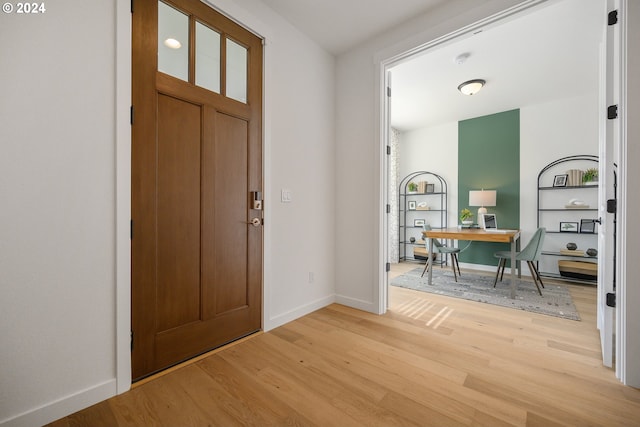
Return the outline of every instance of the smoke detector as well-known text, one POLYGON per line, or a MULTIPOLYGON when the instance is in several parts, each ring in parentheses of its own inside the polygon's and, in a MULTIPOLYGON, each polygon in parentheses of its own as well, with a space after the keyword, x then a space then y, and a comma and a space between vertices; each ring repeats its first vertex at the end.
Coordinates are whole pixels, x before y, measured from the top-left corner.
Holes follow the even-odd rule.
POLYGON ((454 63, 458 64, 459 65, 463 64, 470 56, 470 53, 462 53, 454 58, 454 63))

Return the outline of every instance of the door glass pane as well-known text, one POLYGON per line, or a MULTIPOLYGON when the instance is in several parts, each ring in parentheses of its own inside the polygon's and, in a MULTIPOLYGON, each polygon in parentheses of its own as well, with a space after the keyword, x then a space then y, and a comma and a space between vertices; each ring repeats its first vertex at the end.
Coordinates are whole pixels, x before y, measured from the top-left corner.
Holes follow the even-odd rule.
POLYGON ((226 42, 226 96, 233 99, 246 103, 247 99, 247 49, 231 40, 227 39, 226 42))
POLYGON ((220 35, 216 32, 201 23, 196 22, 196 85, 208 89, 220 94, 220 35))
POLYGON ((162 72, 183 80, 188 82, 189 36, 189 19, 187 15, 160 1, 158 3, 158 70, 162 72))

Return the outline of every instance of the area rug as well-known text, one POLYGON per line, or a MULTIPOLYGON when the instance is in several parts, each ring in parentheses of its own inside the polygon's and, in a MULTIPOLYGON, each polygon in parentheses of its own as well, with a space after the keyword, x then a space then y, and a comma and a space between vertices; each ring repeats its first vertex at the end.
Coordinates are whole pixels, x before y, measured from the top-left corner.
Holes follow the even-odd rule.
POLYGON ((545 287, 542 291, 543 296, 539 295, 534 283, 526 280, 518 280, 516 298, 510 299, 510 282, 506 274, 504 280, 493 287, 494 276, 490 275, 475 274, 464 271, 456 283, 452 271, 436 267, 433 271, 432 286, 428 285, 428 273, 421 277, 422 272, 424 267, 419 267, 393 279, 390 285, 446 296, 502 306, 532 312, 579 321, 580 317, 567 287, 555 284, 545 283, 545 287))

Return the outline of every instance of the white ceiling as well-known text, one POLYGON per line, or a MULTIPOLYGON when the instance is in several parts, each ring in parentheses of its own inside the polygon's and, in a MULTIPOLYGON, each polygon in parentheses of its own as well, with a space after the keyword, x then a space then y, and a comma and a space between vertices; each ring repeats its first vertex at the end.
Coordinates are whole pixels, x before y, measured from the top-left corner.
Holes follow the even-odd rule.
MULTIPOLYGON (((558 0, 545 3, 511 18, 507 21, 440 45, 392 68, 392 126, 404 131, 513 109, 557 99, 577 96, 598 90, 599 46, 603 28, 604 8, 600 0, 558 0), (478 94, 471 96, 460 95, 456 87, 464 81, 477 78, 485 79, 487 84, 478 94), (456 64, 453 59, 461 53, 470 53, 469 59, 463 64, 456 64)), ((337 54, 345 52, 371 37, 378 35, 417 15, 433 9, 448 0, 404 0, 400 1, 376 0, 262 0, 328 51, 337 54)))
POLYGON ((329 52, 335 55, 345 52, 366 40, 390 29, 418 15, 428 12, 438 6, 452 0, 294 0, 261 0, 329 52))

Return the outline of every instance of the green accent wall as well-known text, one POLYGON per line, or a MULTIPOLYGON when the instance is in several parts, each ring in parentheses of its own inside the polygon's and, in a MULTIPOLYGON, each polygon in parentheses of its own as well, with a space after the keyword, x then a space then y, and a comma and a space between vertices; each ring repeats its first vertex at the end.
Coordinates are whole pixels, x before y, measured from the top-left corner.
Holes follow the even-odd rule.
MULTIPOLYGON (((519 228, 520 204, 520 111, 517 109, 458 122, 458 210, 468 207, 477 217, 477 207, 469 207, 469 191, 484 189, 497 191, 496 207, 487 207, 488 213, 496 213, 499 228, 519 228)), ((509 250, 509 245, 484 242, 474 242, 458 256, 461 262, 486 265, 498 265, 493 253, 500 250, 509 250)), ((460 242, 460 247, 464 248, 468 242, 460 242)))

